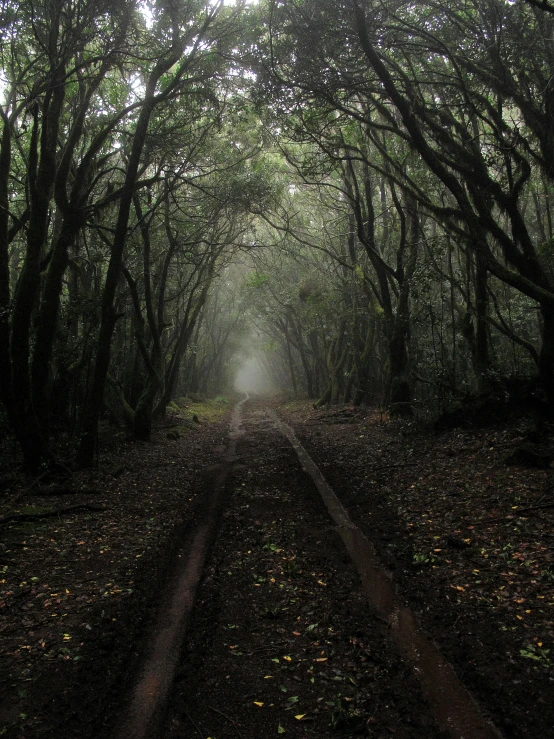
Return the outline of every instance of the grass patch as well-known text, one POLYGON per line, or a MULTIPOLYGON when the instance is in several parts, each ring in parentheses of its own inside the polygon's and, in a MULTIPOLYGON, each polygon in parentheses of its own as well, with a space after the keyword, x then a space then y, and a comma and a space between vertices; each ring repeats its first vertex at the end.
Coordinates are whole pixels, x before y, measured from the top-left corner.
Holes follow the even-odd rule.
POLYGON ((212 399, 194 399, 187 397, 183 397, 173 401, 169 404, 167 409, 170 413, 175 414, 188 423, 194 423, 194 417, 195 415, 200 423, 207 422, 209 423, 217 421, 229 411, 230 400, 227 396, 219 395, 212 399))
POLYGON ((35 505, 29 504, 31 505, 25 505, 17 509, 17 515, 34 515, 46 513, 50 512, 52 510, 52 506, 45 506, 35 505))

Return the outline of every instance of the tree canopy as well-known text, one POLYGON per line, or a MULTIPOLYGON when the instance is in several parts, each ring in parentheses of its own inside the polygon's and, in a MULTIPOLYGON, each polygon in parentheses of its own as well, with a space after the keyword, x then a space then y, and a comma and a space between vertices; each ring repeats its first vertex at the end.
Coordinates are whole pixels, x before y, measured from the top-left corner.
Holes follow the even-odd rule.
POLYGON ((27 468, 58 464, 55 440, 63 433, 71 440, 79 465, 92 464, 99 421, 125 423, 136 438, 149 439, 153 420, 162 415, 173 398, 188 392, 216 393, 232 386, 241 361, 254 355, 275 388, 313 398, 315 404, 343 400, 389 407, 393 414, 437 413, 470 394, 505 393, 524 378, 546 413, 554 409, 554 258, 551 202, 554 176, 554 17, 549 3, 503 0, 407 3, 366 0, 262 0, 256 3, 70 0, 2 4, 0 31, 0 383, 3 433, 15 435, 27 468))

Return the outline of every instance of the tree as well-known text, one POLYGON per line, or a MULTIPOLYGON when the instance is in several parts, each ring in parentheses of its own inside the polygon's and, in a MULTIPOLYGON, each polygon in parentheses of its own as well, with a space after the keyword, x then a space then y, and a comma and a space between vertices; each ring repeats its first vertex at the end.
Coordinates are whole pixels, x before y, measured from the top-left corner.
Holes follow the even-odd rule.
POLYGON ((473 252, 477 298, 474 303, 477 347, 480 360, 474 364, 485 386, 490 372, 487 343, 488 283, 491 274, 540 304, 544 329, 538 363, 543 384, 552 405, 552 370, 551 329, 552 282, 537 240, 537 226, 528 207, 541 167, 545 177, 550 177, 548 100, 551 75, 547 46, 552 19, 527 7, 494 1, 482 6, 466 3, 456 9, 431 4, 396 8, 355 2, 331 3, 268 3, 266 46, 258 57, 262 89, 280 101, 273 108, 287 120, 294 118, 299 137, 313 136, 309 124, 327 110, 325 157, 337 158, 340 142, 331 143, 330 130, 351 120, 362 127, 372 150, 368 163, 393 183, 430 218, 437 220, 455 239, 473 252), (524 46, 532 53, 513 58, 517 31, 523 25, 524 46), (406 164, 406 147, 418 154, 406 164))
POLYGON ((117 317, 114 307, 114 299, 122 263, 127 235, 130 212, 150 122, 154 109, 168 99, 181 92, 189 77, 202 71, 197 69, 197 60, 206 56, 210 46, 208 34, 221 7, 219 2, 194 18, 188 16, 181 18, 172 7, 160 7, 157 22, 160 31, 169 33, 170 45, 168 50, 162 52, 145 76, 145 87, 136 124, 131 140, 130 151, 120 198, 109 263, 103 290, 101 321, 95 359, 94 373, 83 416, 81 441, 78 456, 78 463, 82 466, 90 466, 93 460, 96 432, 109 365, 112 336, 117 317), (201 43, 208 47, 201 51, 201 43))
POLYGON ((110 7, 110 14, 105 3, 87 3, 75 8, 60 0, 30 7, 26 5, 16 14, 12 5, 5 6, 5 30, 7 42, 3 66, 8 80, 5 102, 0 111, 3 126, 0 176, 2 205, 0 245, 2 269, 2 297, 0 341, 2 398, 28 466, 34 468, 51 457, 48 447, 47 383, 64 273, 68 262, 68 252, 85 220, 85 208, 92 174, 111 129, 109 125, 100 130, 87 126, 87 116, 93 99, 109 71, 116 68, 124 52, 134 15, 134 4, 122 2, 110 7), (25 236, 22 264, 12 298, 10 288, 9 257, 10 243, 22 232, 25 236), (20 192, 24 198, 23 211, 17 214, 11 206, 20 192), (25 177, 23 190, 13 172, 16 167, 25 177), (56 206, 56 216, 51 226, 53 199, 56 206))

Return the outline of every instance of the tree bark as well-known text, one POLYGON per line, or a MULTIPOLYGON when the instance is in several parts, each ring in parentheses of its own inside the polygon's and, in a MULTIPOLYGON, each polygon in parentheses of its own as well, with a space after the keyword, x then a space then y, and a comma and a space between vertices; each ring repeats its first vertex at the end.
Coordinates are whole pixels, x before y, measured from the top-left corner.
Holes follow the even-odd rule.
POLYGON ((554 416, 554 309, 544 306, 541 308, 542 322, 542 344, 539 359, 539 375, 547 400, 551 417, 554 416))
POLYGON ((11 427, 15 428, 15 400, 13 395, 11 363, 10 358, 10 305, 11 301, 9 257, 9 180, 11 157, 11 126, 8 120, 4 117, 0 149, 0 393, 11 427))
POLYGON ((15 403, 15 432, 22 449, 26 466, 34 470, 44 463, 50 463, 52 458, 47 439, 42 429, 32 401, 30 363, 32 318, 38 302, 40 287, 40 260, 45 248, 48 231, 49 212, 56 172, 56 155, 60 121, 65 92, 64 66, 60 65, 51 81, 43 103, 41 127, 38 105, 34 107, 28 169, 30 209, 24 265, 15 290, 11 331, 12 384, 15 403))

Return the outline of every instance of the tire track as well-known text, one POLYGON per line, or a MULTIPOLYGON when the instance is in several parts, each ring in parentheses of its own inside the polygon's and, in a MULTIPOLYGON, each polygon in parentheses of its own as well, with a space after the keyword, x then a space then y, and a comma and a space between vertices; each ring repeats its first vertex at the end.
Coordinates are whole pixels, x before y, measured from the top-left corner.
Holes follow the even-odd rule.
POLYGON ((353 522, 319 469, 303 447, 292 428, 281 420, 273 410, 268 410, 268 414, 274 421, 276 426, 289 441, 295 450, 304 470, 309 474, 317 488, 360 575, 369 603, 388 624, 398 645, 412 664, 425 696, 432 706, 439 725, 455 739, 500 739, 501 735, 497 728, 484 717, 473 698, 457 677, 452 667, 419 626, 411 610, 403 604, 391 579, 379 560, 374 546, 353 522))
POLYGON ((249 399, 247 394, 234 408, 229 436, 230 440, 227 452, 221 464, 215 467, 207 509, 190 542, 184 542, 175 554, 176 566, 168 587, 163 594, 151 640, 146 648, 138 675, 125 701, 122 715, 113 735, 114 739, 149 739, 158 735, 164 718, 168 699, 175 676, 185 635, 189 626, 197 589, 202 575, 210 546, 216 531, 218 518, 223 502, 227 478, 236 454, 237 442, 241 435, 241 407, 249 399))
POLYGON ((164 731, 164 739, 196 737, 263 739, 284 735, 304 739, 332 739, 358 736, 406 739, 444 739, 408 663, 391 640, 387 625, 370 611, 356 571, 311 479, 303 473, 293 449, 258 402, 254 401, 245 407, 244 434, 238 444, 236 463, 229 484, 229 499, 197 598, 197 606, 174 687, 164 731))
POLYGON ((247 396, 234 408, 227 452, 220 464, 214 467, 205 512, 192 537, 177 551, 175 572, 162 599, 152 637, 144 653, 142 667, 125 702, 113 739, 180 739, 191 736, 241 737, 245 739, 264 739, 282 733, 297 737, 333 737, 340 727, 345 735, 381 736, 379 727, 400 737, 431 739, 446 732, 455 739, 499 739, 500 733, 484 717, 443 656, 422 631, 410 610, 404 606, 370 543, 354 523, 292 431, 274 412, 251 400, 242 419, 247 396), (226 507, 222 525, 212 550, 222 508, 226 507))

